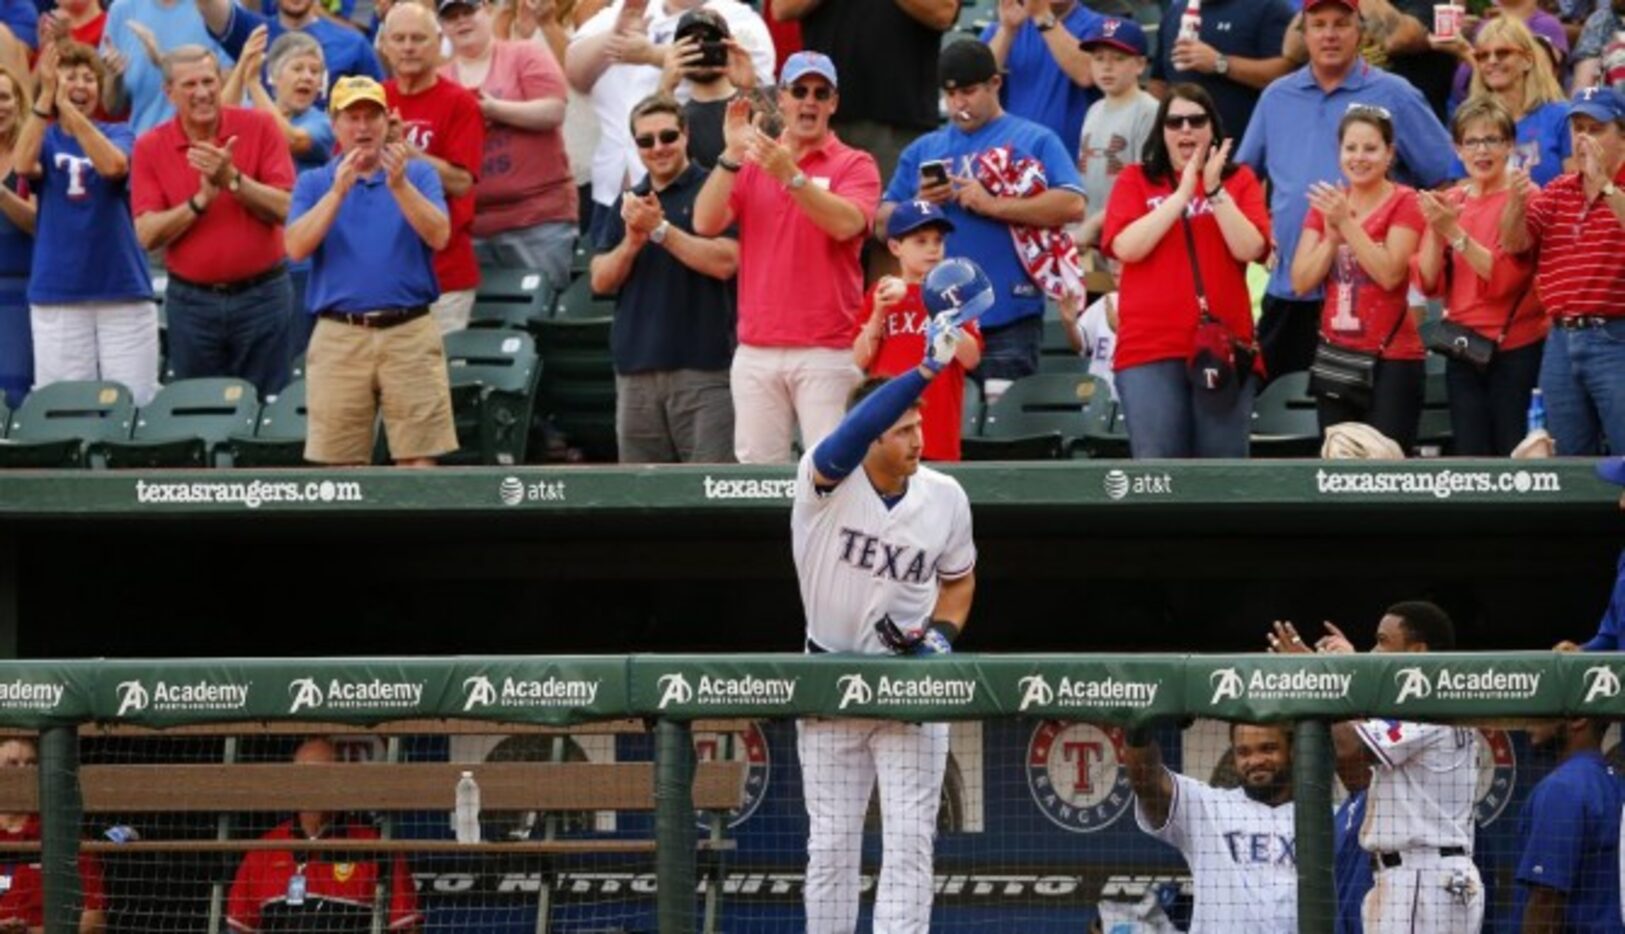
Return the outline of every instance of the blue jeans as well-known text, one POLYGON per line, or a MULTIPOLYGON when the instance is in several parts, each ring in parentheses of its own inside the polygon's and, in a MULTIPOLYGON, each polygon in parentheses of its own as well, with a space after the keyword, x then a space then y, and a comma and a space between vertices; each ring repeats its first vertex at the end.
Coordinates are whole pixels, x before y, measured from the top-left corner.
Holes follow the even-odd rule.
POLYGON ((1184 360, 1164 360, 1118 370, 1114 379, 1123 409, 1133 459, 1168 458, 1248 458, 1252 407, 1257 381, 1251 374, 1243 374, 1239 386, 1216 392, 1191 385, 1184 360))
POLYGON ((569 285, 569 273, 577 236, 577 225, 572 222, 549 222, 530 227, 500 232, 485 238, 476 238, 473 242, 477 260, 482 265, 532 269, 544 274, 555 295, 569 285))
POLYGON ((1604 438, 1613 454, 1625 454, 1625 318, 1614 318, 1601 327, 1569 330, 1553 326, 1547 338, 1539 379, 1547 411, 1548 429, 1555 441, 1558 456, 1599 455, 1604 438))
POLYGON ((1017 320, 997 328, 983 328, 984 348, 979 366, 971 375, 977 380, 998 379, 1015 380, 1038 372, 1039 350, 1043 334, 1042 314, 1017 320))
POLYGON ((169 361, 176 379, 211 377, 238 377, 254 384, 262 398, 280 391, 289 380, 288 331, 293 292, 286 272, 234 294, 225 295, 192 286, 171 277, 164 302, 168 320, 169 361))

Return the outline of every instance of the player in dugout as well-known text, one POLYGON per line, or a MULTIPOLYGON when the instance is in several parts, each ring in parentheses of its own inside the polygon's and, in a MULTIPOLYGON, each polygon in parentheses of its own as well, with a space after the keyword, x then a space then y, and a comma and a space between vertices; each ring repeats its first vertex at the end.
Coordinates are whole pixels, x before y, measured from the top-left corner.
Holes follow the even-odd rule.
MULTIPOLYGON (((379 868, 377 861, 351 859, 349 854, 299 848, 299 842, 329 839, 378 839, 377 830, 354 821, 351 816, 319 811, 305 811, 269 830, 261 839, 289 841, 289 849, 248 852, 236 873, 227 902, 227 922, 233 930, 244 932, 308 931, 313 929, 360 934, 372 930, 372 915, 379 868)), ((421 922, 414 885, 404 857, 398 854, 393 858, 388 880, 388 930, 394 934, 418 931, 421 922)), ((293 754, 293 763, 317 764, 339 762, 334 743, 321 737, 304 741, 293 754)))
POLYGON ((1160 749, 1148 730, 1130 730, 1124 758, 1136 799, 1136 821, 1147 834, 1180 850, 1192 872, 1195 889, 1191 934, 1249 931, 1294 934, 1297 930, 1297 895, 1292 770, 1292 737, 1289 725, 1232 723, 1229 732, 1234 766, 1242 781, 1241 787, 1222 789, 1174 772, 1163 765, 1160 749))
MULTIPOLYGON (((1360 831, 1360 845, 1370 854, 1375 881, 1362 906, 1363 929, 1369 934, 1397 934, 1414 931, 1448 931, 1454 934, 1477 934, 1485 912, 1485 889, 1474 861, 1475 729, 1448 724, 1373 719, 1336 723, 1332 729, 1339 775, 1351 789, 1369 782, 1366 816, 1360 831)), ((1419 653, 1455 649, 1454 623, 1440 607, 1426 601, 1406 601, 1390 606, 1378 623, 1373 653, 1419 653)), ((1276 622, 1267 637, 1272 653, 1355 653, 1354 646, 1336 625, 1325 623, 1327 633, 1310 646, 1291 622, 1276 622)))
MULTIPOLYGON (((949 259, 930 271, 922 285, 924 303, 933 316, 926 333, 926 356, 919 366, 889 380, 870 379, 852 392, 847 413, 835 429, 801 458, 791 522, 793 551, 807 622, 807 652, 934 657, 949 653, 971 610, 976 554, 968 499, 956 480, 919 464, 923 448, 919 396, 954 359, 969 320, 993 305, 994 289, 982 270, 967 259, 949 259)), ((810 826, 805 896, 808 934, 850 934, 857 926, 865 814, 877 777, 881 802, 883 858, 872 929, 883 934, 927 934, 933 895, 933 840, 949 746, 948 724, 816 717, 798 722, 798 749, 810 826)))
MULTIPOLYGON (((45 927, 44 889, 38 855, 0 852, 0 934, 43 934, 45 927)), ((81 853, 78 860, 83 904, 77 929, 80 934, 100 934, 106 927, 106 899, 100 862, 94 855, 81 853)), ((0 844, 38 841, 42 838, 38 813, 0 813, 0 844)), ((0 743, 0 768, 19 767, 35 768, 38 764, 37 748, 32 740, 21 738, 11 738, 0 743)))

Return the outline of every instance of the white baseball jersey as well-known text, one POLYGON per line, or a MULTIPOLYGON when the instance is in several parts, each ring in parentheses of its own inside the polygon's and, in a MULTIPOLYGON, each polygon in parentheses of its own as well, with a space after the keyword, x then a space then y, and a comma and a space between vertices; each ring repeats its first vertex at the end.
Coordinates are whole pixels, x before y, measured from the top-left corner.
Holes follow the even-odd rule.
POLYGON ((1294 806, 1291 802, 1276 807, 1251 799, 1241 788, 1219 789, 1168 770, 1175 787, 1167 821, 1162 827, 1152 827, 1140 801, 1136 800, 1136 821, 1146 833, 1181 850, 1191 871, 1195 890, 1190 934, 1239 934, 1243 932, 1277 932, 1293 934, 1297 931, 1297 887, 1294 806))
POLYGON ((1110 324, 1108 306, 1117 304, 1117 293, 1113 292, 1103 296, 1090 305, 1078 319, 1076 329, 1084 349, 1081 355, 1089 358, 1088 373, 1112 389, 1113 399, 1117 398, 1114 378, 1113 361, 1115 351, 1116 335, 1110 324))
POLYGON ((1360 832, 1360 845, 1368 852, 1398 852, 1427 848, 1461 847, 1471 857, 1473 845, 1473 809, 1477 777, 1474 729, 1457 726, 1374 719, 1355 723, 1354 730, 1379 761, 1368 794, 1366 816, 1360 832))
POLYGON ((874 630, 874 623, 887 614, 906 634, 927 625, 937 602, 939 579, 954 580, 972 572, 976 558, 968 499, 956 480, 922 465, 910 479, 904 495, 889 509, 860 467, 830 491, 821 493, 814 485, 813 450, 800 459, 791 524, 793 554, 798 574, 809 640, 827 651, 884 654, 889 652, 874 630))

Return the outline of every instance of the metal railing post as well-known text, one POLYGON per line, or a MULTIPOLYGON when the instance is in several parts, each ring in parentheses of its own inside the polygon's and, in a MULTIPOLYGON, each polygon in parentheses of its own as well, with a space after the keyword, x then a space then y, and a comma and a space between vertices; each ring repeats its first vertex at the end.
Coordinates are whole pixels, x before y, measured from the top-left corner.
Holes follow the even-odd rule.
POLYGON ((657 925, 661 934, 693 934, 695 927, 697 833, 692 788, 695 772, 695 759, 690 728, 686 722, 663 719, 656 722, 655 763, 655 820, 657 892, 657 925))
POLYGON ((1329 723, 1305 720, 1296 723, 1293 750, 1294 813, 1296 829, 1298 931, 1302 934, 1333 934, 1336 914, 1336 897, 1334 877, 1334 846, 1332 793, 1334 752, 1329 723))
POLYGON ((40 733, 38 770, 41 832, 41 871, 44 890, 45 934, 77 934, 82 904, 81 882, 78 868, 79 838, 82 813, 78 768, 78 732, 73 725, 47 728, 40 733))

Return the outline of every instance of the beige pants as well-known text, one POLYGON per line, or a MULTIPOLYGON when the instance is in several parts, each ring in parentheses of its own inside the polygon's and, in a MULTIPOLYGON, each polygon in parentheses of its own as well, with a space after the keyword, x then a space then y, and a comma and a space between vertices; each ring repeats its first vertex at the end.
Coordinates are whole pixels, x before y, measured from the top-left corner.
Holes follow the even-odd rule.
POLYGON ((318 320, 307 354, 308 431, 305 455, 311 462, 333 464, 366 464, 372 461, 375 419, 381 408, 392 457, 397 460, 435 457, 458 449, 442 338, 429 315, 392 328, 372 329, 325 319, 318 320))
POLYGON ((849 351, 824 348, 773 348, 741 345, 737 348, 732 363, 730 381, 735 413, 735 451, 738 461, 745 464, 792 463, 792 436, 798 423, 803 450, 808 450, 837 427, 845 411, 846 396, 862 380, 849 351))

